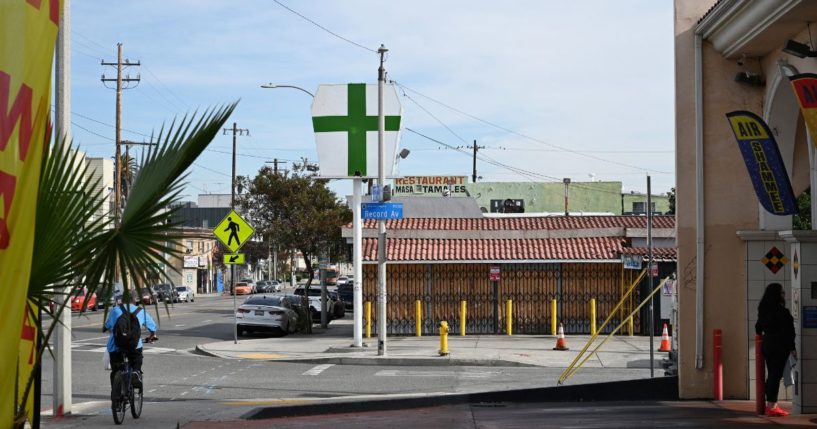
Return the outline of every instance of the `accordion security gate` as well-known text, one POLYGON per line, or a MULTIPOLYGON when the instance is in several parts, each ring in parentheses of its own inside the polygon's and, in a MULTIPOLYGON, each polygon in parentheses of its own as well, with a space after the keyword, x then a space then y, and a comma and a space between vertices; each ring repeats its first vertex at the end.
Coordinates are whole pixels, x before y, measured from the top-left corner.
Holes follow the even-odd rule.
MULTIPOLYGON (((621 264, 611 263, 478 264, 388 264, 387 277, 387 332, 393 335, 413 335, 415 331, 415 301, 421 300, 423 334, 437 334, 439 321, 448 321, 451 334, 460 334, 460 301, 467 301, 466 320, 466 334, 505 333, 505 302, 510 298, 513 302, 513 330, 515 334, 551 334, 551 300, 557 299, 557 317, 568 334, 588 334, 590 330, 589 300, 595 297, 598 326, 609 315, 621 297, 632 276, 624 271, 621 264), (489 281, 490 266, 501 266, 501 279, 498 283, 489 281)), ((372 327, 376 333, 377 265, 364 265, 363 300, 373 302, 372 327)), ((602 332, 609 332, 620 322, 625 312, 619 311, 602 332)), ((634 321, 636 333, 640 331, 639 318, 637 314, 634 321)), ((639 303, 637 287, 635 295, 630 302, 639 303)))

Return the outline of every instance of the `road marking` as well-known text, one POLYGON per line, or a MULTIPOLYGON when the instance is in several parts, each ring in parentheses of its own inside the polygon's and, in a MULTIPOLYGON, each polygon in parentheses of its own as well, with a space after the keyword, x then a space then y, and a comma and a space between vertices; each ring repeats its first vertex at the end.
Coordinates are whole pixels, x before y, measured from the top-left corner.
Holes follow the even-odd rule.
POLYGON ((110 337, 108 336, 104 336, 100 337, 91 338, 81 339, 74 339, 73 342, 76 343, 88 341, 90 341, 102 339, 107 339, 110 337))
POLYGON ((147 392, 148 393, 152 393, 156 391, 156 389, 152 389, 147 392))
POLYGON ((333 364, 321 364, 323 365, 318 365, 307 371, 302 374, 303 375, 316 376, 318 375, 327 369, 335 365, 333 364))
MULTIPOLYGON (((240 358, 251 359, 262 359, 260 360, 269 359, 273 359, 286 358, 289 356, 277 354, 261 353, 244 353, 239 355, 240 358)), ((244 369, 239 369, 240 371, 244 369)))
POLYGON ((448 377, 471 378, 489 378, 501 374, 501 371, 467 371, 463 372, 449 371, 414 371, 392 370, 382 370, 375 373, 375 376, 402 377, 448 377))
POLYGON ((207 320, 205 320, 200 323, 209 323, 213 321, 209 319, 207 320))
POLYGON ((179 324, 175 325, 175 327, 183 327, 186 325, 184 324, 179 324))
POLYGON ((185 391, 181 393, 180 396, 184 396, 188 393, 190 392, 187 391, 185 391))
MULTIPOLYGON (((167 348, 151 347, 143 349, 143 354, 163 354, 177 351, 175 349, 167 348)), ((89 349, 82 349, 77 351, 91 352, 98 353, 103 353, 107 350, 107 346, 100 347, 89 349)))

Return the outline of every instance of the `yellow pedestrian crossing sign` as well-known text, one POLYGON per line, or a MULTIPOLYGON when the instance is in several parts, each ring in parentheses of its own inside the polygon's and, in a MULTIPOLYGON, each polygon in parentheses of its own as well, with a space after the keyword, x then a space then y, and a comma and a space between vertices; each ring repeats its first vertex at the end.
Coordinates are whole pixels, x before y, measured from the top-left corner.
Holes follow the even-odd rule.
POLYGON ((245 253, 236 253, 234 254, 227 254, 223 255, 224 257, 224 265, 241 265, 245 264, 245 253))
POLYGON ((217 225, 213 231, 214 235, 233 253, 243 246, 248 239, 253 235, 254 231, 253 227, 249 224, 232 209, 225 218, 217 225))

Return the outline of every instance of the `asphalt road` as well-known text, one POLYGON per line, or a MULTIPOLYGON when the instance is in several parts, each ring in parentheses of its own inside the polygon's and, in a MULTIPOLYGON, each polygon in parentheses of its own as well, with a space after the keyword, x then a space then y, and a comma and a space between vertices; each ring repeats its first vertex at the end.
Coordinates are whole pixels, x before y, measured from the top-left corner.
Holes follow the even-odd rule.
MULTIPOLYGON (((382 366, 326 365, 245 360, 228 360, 199 355, 194 352, 196 344, 233 339, 232 297, 199 297, 196 302, 175 304, 167 310, 161 305, 157 316, 155 307, 147 309, 160 325, 157 343, 145 346, 145 405, 140 425, 148 424, 152 427, 172 427, 192 421, 237 419, 257 407, 266 405, 312 403, 330 398, 382 398, 391 395, 424 395, 432 393, 457 393, 543 386, 551 384, 561 371, 557 369, 502 367, 408 367, 382 366)), ((49 355, 44 358, 42 406, 44 427, 108 427, 112 422, 109 398, 109 372, 102 369, 102 359, 107 336, 101 333, 102 311, 79 316, 74 314, 73 375, 74 416, 57 420, 51 419, 53 362, 49 355)))

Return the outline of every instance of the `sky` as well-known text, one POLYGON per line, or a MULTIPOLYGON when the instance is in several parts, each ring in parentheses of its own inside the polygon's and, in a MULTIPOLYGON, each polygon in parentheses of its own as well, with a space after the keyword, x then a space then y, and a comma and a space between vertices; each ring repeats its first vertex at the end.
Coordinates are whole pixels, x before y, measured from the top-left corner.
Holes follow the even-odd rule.
MULTIPOLYGON (((675 186, 674 129, 673 13, 671 0, 519 0, 512 2, 472 0, 385 2, 366 0, 247 0, 75 1, 70 1, 71 28, 72 130, 74 141, 92 157, 114 156, 115 91, 99 79, 116 77, 116 69, 99 63, 116 61, 116 44, 122 43, 125 58, 142 65, 125 70, 132 77, 142 78, 138 85, 123 92, 123 140, 147 141, 152 131, 185 114, 240 100, 228 125, 249 130, 249 136, 238 136, 237 175, 252 175, 273 158, 287 161, 283 169, 304 158, 318 163, 310 112, 311 98, 297 89, 261 89, 260 84, 294 85, 314 93, 318 85, 357 82, 376 84, 379 61, 376 51, 382 43, 389 50, 385 64, 389 79, 397 82, 403 110, 403 129, 401 145, 412 153, 398 165, 400 175, 472 176, 471 144, 476 140, 481 148, 476 170, 482 181, 522 182, 601 181, 621 181, 624 191, 645 192, 648 173, 651 177, 653 193, 663 193, 675 186)), ((190 170, 183 200, 195 201, 200 193, 230 193, 232 135, 218 135, 190 170)), ((351 180, 336 180, 330 186, 341 196, 351 194, 351 180)))

